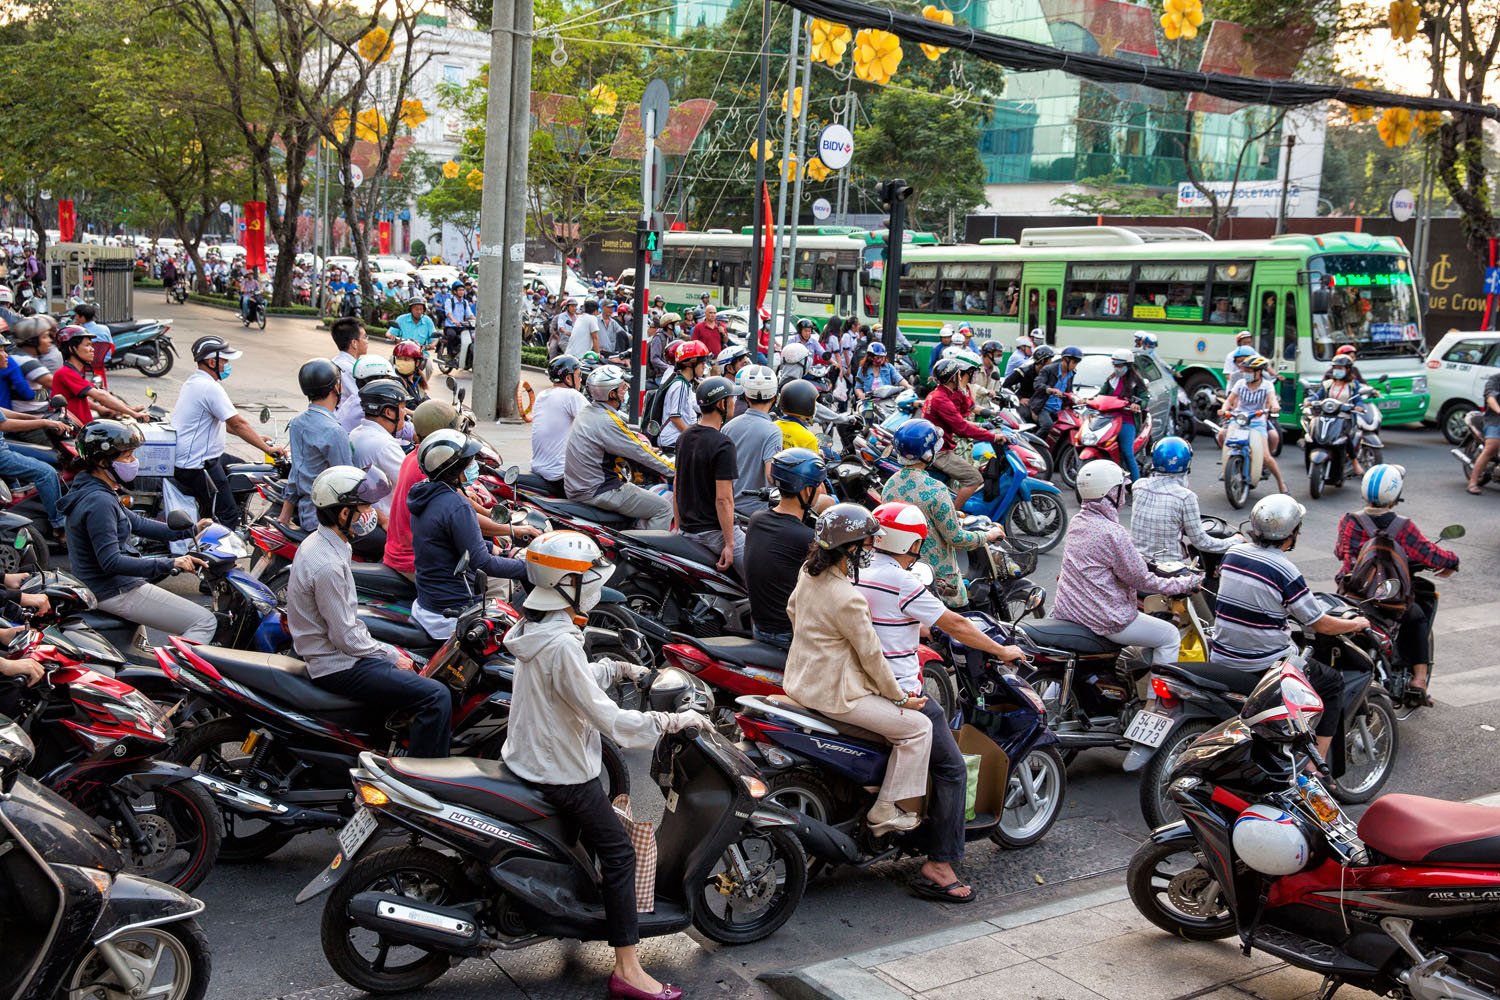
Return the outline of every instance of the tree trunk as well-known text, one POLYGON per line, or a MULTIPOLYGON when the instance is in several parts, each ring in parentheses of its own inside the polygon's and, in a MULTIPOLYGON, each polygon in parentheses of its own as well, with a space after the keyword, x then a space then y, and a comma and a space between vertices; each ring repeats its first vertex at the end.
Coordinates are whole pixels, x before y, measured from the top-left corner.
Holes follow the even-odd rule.
MULTIPOLYGON (((1488 263, 1489 241, 1496 233, 1495 218, 1491 204, 1484 157, 1486 146, 1483 119, 1476 115, 1460 114, 1442 124, 1439 134, 1437 171, 1444 187, 1461 212, 1461 230, 1466 244, 1474 258, 1482 264, 1488 263)), ((1465 94, 1464 99, 1482 101, 1482 95, 1465 94)))

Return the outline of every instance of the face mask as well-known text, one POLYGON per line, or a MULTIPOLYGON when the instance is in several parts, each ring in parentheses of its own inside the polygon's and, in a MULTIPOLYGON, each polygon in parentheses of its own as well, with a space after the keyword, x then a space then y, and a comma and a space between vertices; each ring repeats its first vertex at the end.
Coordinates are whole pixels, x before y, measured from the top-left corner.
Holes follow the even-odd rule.
POLYGON ((219 380, 223 381, 228 379, 232 370, 232 363, 226 361, 219 370, 218 375, 219 380))
POLYGON ((1345 369, 1335 369, 1332 375, 1333 378, 1337 380, 1345 380, 1349 378, 1349 372, 1345 369))
POLYGON ((129 461, 113 461, 111 466, 114 477, 121 483, 130 483, 136 478, 138 470, 138 462, 133 459, 129 461))
POLYGON ((1113 369, 1116 376, 1123 376, 1127 370, 1127 366, 1121 365, 1114 365, 1113 369))
POLYGON ((355 518, 350 527, 350 533, 353 538, 359 538, 369 535, 378 526, 378 518, 374 509, 360 514, 355 518))
POLYGON ((471 462, 465 469, 463 475, 463 481, 465 486, 472 485, 477 482, 478 474, 478 470, 477 463, 471 462))
POLYGON ((591 612, 599 603, 602 598, 602 594, 604 587, 604 579, 597 578, 597 574, 590 574, 596 578, 587 580, 582 584, 579 593, 577 610, 585 615, 591 612))

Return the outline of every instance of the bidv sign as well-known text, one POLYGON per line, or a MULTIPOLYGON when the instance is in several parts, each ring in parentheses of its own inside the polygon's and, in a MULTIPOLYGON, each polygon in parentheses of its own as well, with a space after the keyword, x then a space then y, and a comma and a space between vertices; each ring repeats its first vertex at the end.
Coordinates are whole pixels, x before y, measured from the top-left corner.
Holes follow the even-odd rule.
POLYGON ((833 170, 841 169, 849 164, 852 158, 853 146, 853 136, 847 128, 838 124, 832 124, 825 127, 818 136, 817 155, 826 167, 833 170))

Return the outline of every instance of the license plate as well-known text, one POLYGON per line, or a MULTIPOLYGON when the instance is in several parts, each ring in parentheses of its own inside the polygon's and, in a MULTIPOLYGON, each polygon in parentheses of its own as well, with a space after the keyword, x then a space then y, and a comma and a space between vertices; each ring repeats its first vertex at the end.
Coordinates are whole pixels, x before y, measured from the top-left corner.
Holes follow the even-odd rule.
POLYGON ((1398 408, 1401 404, 1401 400, 1389 399, 1384 399, 1375 401, 1376 408, 1380 410, 1389 410, 1398 408))
POLYGON ((1154 748, 1158 747, 1165 739, 1172 725, 1173 716, 1142 710, 1134 717, 1125 734, 1126 739, 1154 748))
POLYGON ((372 812, 365 808, 360 808, 340 830, 338 836, 341 852, 346 860, 353 857, 361 846, 378 827, 378 822, 372 812))

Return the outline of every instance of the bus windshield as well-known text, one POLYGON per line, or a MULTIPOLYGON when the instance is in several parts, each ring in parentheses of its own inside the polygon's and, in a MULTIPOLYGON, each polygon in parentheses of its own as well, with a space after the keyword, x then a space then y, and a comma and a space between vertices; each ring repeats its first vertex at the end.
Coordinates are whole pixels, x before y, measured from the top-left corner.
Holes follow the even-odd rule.
POLYGON ((1326 254, 1310 259, 1310 270, 1326 275, 1331 285, 1329 313, 1312 317, 1314 354, 1319 361, 1330 361, 1339 345, 1356 344, 1360 358, 1421 357, 1424 353, 1416 290, 1407 257, 1395 254, 1326 254))

